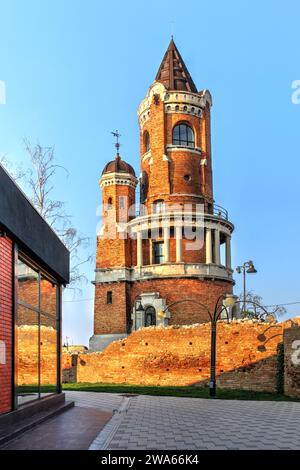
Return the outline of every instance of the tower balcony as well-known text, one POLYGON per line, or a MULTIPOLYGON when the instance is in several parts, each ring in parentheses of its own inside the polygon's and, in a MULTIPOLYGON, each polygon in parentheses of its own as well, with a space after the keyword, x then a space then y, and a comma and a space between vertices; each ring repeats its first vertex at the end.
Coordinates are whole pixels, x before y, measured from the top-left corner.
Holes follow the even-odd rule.
POLYGON ((130 282, 155 279, 172 278, 189 278, 204 279, 228 281, 228 282, 233 283, 232 270, 221 265, 200 263, 163 263, 159 264, 147 265, 139 267, 138 266, 129 268, 127 267, 106 269, 104 268, 96 269, 95 284, 101 283, 118 282, 126 281, 130 282))
POLYGON ((154 225, 164 223, 169 220, 170 222, 186 221, 191 219, 193 220, 200 219, 208 221, 211 220, 212 222, 221 223, 226 226, 232 232, 234 228, 233 224, 229 221, 228 211, 220 205, 214 204, 210 204, 204 203, 202 211, 198 208, 194 211, 168 210, 168 207, 157 213, 147 214, 143 214, 144 207, 137 206, 136 212, 136 216, 130 223, 129 225, 133 230, 136 225, 142 225, 143 229, 148 225, 154 225))
POLYGON ((125 239, 130 238, 135 241, 131 247, 137 252, 132 254, 133 265, 125 267, 97 268, 95 283, 116 282, 124 281, 131 282, 159 278, 195 278, 227 281, 233 283, 231 264, 231 234, 234 228, 233 224, 229 221, 227 211, 219 206, 213 206, 210 212, 164 212, 140 216, 122 226, 122 230, 128 230, 125 239), (222 252, 221 245, 224 249, 222 252))

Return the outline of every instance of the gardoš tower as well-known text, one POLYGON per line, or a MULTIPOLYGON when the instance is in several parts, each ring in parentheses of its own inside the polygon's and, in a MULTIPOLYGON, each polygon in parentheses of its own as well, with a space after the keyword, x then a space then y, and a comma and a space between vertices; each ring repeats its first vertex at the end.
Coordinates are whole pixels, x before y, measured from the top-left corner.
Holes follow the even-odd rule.
POLYGON ((132 167, 117 154, 116 158, 105 166, 100 181, 102 193, 104 224, 97 238, 97 254, 95 287, 94 335, 89 343, 92 350, 101 349, 113 340, 124 337, 137 328, 154 325, 180 325, 208 321, 207 312, 191 301, 172 305, 176 301, 187 299, 198 301, 212 309, 221 294, 231 293, 233 284, 231 264, 231 235, 234 227, 228 219, 227 211, 214 203, 213 192, 210 115, 212 101, 209 90, 198 91, 172 38, 155 79, 137 110, 140 129, 140 201, 143 206, 138 213, 127 209, 135 203, 135 189, 138 182, 132 167), (107 236, 112 219, 118 233, 113 239, 107 236), (193 240, 191 236, 194 232, 201 235, 193 240))

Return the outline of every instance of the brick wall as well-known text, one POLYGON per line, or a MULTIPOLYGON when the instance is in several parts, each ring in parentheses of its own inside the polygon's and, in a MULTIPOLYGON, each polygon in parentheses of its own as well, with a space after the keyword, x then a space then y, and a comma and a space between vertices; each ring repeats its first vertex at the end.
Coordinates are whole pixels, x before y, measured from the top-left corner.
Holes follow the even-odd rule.
MULTIPOLYGON (((167 306, 178 300, 178 291, 182 292, 182 298, 192 299, 207 305, 209 309, 213 310, 217 300, 221 294, 232 293, 232 287, 231 283, 205 280, 189 279, 177 278, 179 279, 159 279, 139 281, 132 284, 125 282, 115 282, 103 284, 96 284, 95 289, 94 328, 94 334, 115 334, 128 332, 131 319, 131 312, 135 301, 140 294, 150 292, 158 292, 161 298, 166 299, 167 306), (107 292, 112 291, 112 304, 107 304, 107 292)), ((205 322, 209 320, 207 311, 196 304, 191 302, 188 302, 170 307, 171 314, 170 325, 188 325, 201 322, 205 322)))
POLYGON ((110 334, 127 333, 129 322, 129 313, 127 303, 127 294, 126 296, 127 287, 125 282, 117 283, 116 282, 109 284, 100 284, 96 285, 95 290, 94 324, 94 334, 110 334), (107 292, 112 291, 112 304, 107 304, 107 292))
POLYGON ((285 330, 284 335, 284 351, 285 371, 285 375, 284 386, 286 395, 300 397, 300 329, 299 325, 294 325, 290 328, 285 330))
MULTIPOLYGON (((133 333, 127 339, 114 342, 101 353, 79 354, 77 364, 77 382, 84 382, 124 383, 146 385, 193 385, 202 386, 206 385, 209 379, 210 367, 210 324, 204 324, 180 327, 176 326, 164 328, 156 327, 144 328, 133 333)), ((229 323, 219 322, 217 338, 217 360, 216 369, 218 383, 221 387, 273 392, 276 390, 277 354, 278 343, 283 342, 283 331, 290 326, 289 322, 272 325, 267 323, 250 322, 237 322, 229 323)), ((64 357, 63 362, 65 368, 71 367, 71 357, 64 357)), ((300 326, 300 319, 296 320, 300 326)))
MULTIPOLYGON (((208 306, 209 310, 213 310, 217 300, 221 294, 232 292, 232 285, 227 282, 222 282, 205 280, 189 279, 180 278, 178 279, 160 279, 141 281, 133 284, 130 289, 131 303, 133 306, 134 301, 140 294, 150 292, 158 292, 161 298, 166 299, 167 306, 178 300, 178 292, 181 292, 181 299, 188 298, 202 303, 208 306)), ((170 307, 171 314, 170 325, 189 325, 201 322, 207 322, 209 319, 207 311, 196 304, 191 302, 186 302, 170 307)))
POLYGON ((147 200, 147 206, 150 210, 150 206, 155 199, 162 198, 167 202, 170 201, 182 203, 199 203, 199 199, 192 197, 192 194, 203 195, 212 200, 212 177, 210 123, 210 109, 208 104, 201 118, 189 114, 173 113, 165 113, 164 104, 161 100, 156 105, 153 99, 151 104, 150 117, 146 122, 141 124, 140 135, 141 165, 141 170, 146 173, 149 181, 147 200), (161 157, 167 152, 165 147, 172 143, 172 131, 175 124, 186 122, 193 128, 195 136, 195 146, 201 148, 202 156, 184 150, 168 153, 169 161, 161 157), (145 145, 145 132, 149 132, 151 147, 151 155, 154 161, 150 166, 148 160, 143 161, 143 157, 146 150, 145 145), (200 167, 200 157, 207 160, 207 166, 200 167), (191 180, 187 183, 183 177, 187 174, 191 176, 191 180), (178 200, 176 193, 181 195, 178 200), (191 196, 184 196, 189 193, 191 196))
POLYGON ((12 281, 12 241, 5 237, 0 237, 0 342, 1 350, 0 373, 0 413, 7 412, 12 409, 12 353, 12 281))

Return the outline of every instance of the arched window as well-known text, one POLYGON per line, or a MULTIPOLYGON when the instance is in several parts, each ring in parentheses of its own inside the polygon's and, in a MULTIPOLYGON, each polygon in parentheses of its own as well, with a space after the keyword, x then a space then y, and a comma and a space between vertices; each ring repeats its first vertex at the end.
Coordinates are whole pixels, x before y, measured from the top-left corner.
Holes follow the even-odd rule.
POLYGON ((173 145, 179 145, 191 147, 195 147, 195 141, 193 129, 188 125, 183 123, 184 124, 180 124, 176 125, 173 129, 172 142, 173 145))
POLYGON ((108 203, 107 205, 107 209, 110 210, 113 208, 113 201, 111 197, 109 197, 107 203, 108 203))
POLYGON ((145 150, 147 153, 150 149, 150 136, 148 131, 145 131, 144 136, 144 140, 145 150))

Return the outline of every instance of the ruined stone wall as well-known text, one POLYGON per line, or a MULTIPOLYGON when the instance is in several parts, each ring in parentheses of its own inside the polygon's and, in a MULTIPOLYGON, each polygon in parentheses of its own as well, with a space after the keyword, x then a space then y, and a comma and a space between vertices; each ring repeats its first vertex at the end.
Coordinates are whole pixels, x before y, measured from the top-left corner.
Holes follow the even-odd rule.
MULTIPOLYGON (((210 325, 206 323, 189 326, 151 327, 139 330, 133 333, 126 339, 111 343, 102 353, 87 353, 75 354, 63 352, 62 357, 62 382, 117 383, 140 385, 183 386, 188 385, 207 386, 210 373, 210 325)), ((300 317, 293 320, 293 328, 290 321, 282 323, 272 324, 247 321, 236 321, 231 323, 219 322, 217 340, 217 360, 216 369, 218 386, 225 388, 275 392, 277 380, 277 352, 278 344, 284 341, 285 361, 285 394, 292 396, 300 396, 300 365, 294 363, 292 357, 300 357, 294 341, 300 341, 300 317)), ((19 352, 17 367, 20 384, 28 385, 35 382, 36 376, 36 335, 34 326, 19 327, 17 334, 22 336, 22 348, 19 352)), ((55 360, 56 334, 55 329, 43 326, 43 350, 41 367, 43 384, 55 384, 56 364, 55 360)))
MULTIPOLYGON (((126 339, 115 342, 109 345, 103 352, 83 354, 78 355, 76 370, 77 382, 123 383, 145 385, 179 386, 190 385, 204 386, 208 383, 210 371, 210 323, 187 326, 153 327, 141 329, 133 333, 126 339)), ((247 321, 236 321, 229 324, 222 322, 218 322, 217 347, 217 362, 216 369, 218 385, 225 388, 245 389, 274 392, 276 388, 277 360, 277 347, 283 340, 283 331, 290 326, 290 322, 272 324, 247 321)))

